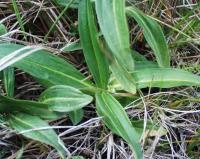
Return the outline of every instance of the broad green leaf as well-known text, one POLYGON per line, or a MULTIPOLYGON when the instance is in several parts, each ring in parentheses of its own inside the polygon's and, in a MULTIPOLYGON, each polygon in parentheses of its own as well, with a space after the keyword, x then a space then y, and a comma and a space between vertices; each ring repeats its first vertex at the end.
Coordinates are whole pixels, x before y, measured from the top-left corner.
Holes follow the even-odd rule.
POLYGON ((97 0, 95 1, 96 7, 96 11, 99 25, 104 37, 107 44, 116 58, 120 65, 122 65, 129 71, 133 71, 134 69, 134 62, 132 58, 131 53, 129 39, 129 34, 126 16, 125 11, 125 0, 97 0))
POLYGON ((83 119, 84 113, 83 109, 79 109, 75 111, 69 113, 70 120, 72 121, 73 125, 76 125, 83 119))
MULTIPOLYGON (((150 87, 169 88, 183 86, 200 86, 200 76, 192 74, 192 73, 180 69, 168 68, 156 68, 150 67, 152 68, 141 68, 131 73, 132 76, 134 77, 137 88, 138 89, 150 87)), ((118 79, 112 79, 112 82, 109 82, 112 84, 113 82, 113 85, 111 85, 112 89, 116 89, 118 90, 123 89, 123 86, 116 80, 118 79)))
POLYGON ((7 55, 0 59, 0 71, 1 71, 15 63, 32 54, 38 51, 41 51, 43 48, 39 46, 35 47, 37 46, 25 46, 27 47, 22 47, 22 48, 15 51, 8 55, 7 55))
MULTIPOLYGON (((136 88, 136 82, 133 75, 132 78, 130 74, 130 73, 123 69, 121 66, 117 65, 117 63, 113 63, 115 64, 111 64, 111 68, 113 73, 112 73, 110 77, 108 86, 110 91, 112 92, 116 92, 116 90, 122 90, 122 89, 132 93, 137 90, 132 90, 130 89, 133 88, 137 89, 136 88)), ((146 68, 150 69, 154 68, 158 68, 158 65, 155 63, 150 61, 144 60, 142 61, 135 61, 135 69, 137 70, 146 68)))
POLYGON ((83 93, 77 89, 69 86, 61 85, 57 85, 47 89, 47 90, 42 93, 39 100, 43 103, 48 104, 51 110, 58 112, 69 112, 77 110, 89 104, 93 99, 92 97, 83 93))
POLYGON ((9 125, 14 129, 20 133, 24 132, 22 131, 28 131, 23 133, 24 136, 31 139, 36 140, 43 143, 47 144, 55 148, 59 153, 62 158, 65 158, 66 154, 64 147, 64 144, 61 142, 59 142, 59 138, 52 128, 51 130, 50 125, 36 116, 33 116, 21 113, 19 113, 17 114, 9 115, 7 120, 8 120, 9 125), (33 129, 38 129, 40 128, 47 128, 44 130, 35 130, 33 129))
POLYGON ((140 27, 142 27, 144 31, 144 35, 148 43, 153 50, 155 55, 157 59, 158 65, 161 67, 170 67, 170 59, 168 47, 163 32, 161 28, 157 23, 157 22, 153 20, 147 16, 135 7, 127 7, 126 10, 127 14, 131 17, 132 17, 136 20, 140 27))
POLYGON ((119 83, 120 83, 124 90, 133 94, 137 93, 136 92, 136 85, 134 77, 130 75, 130 73, 120 65, 119 65, 117 61, 113 60, 110 66, 111 69, 114 76, 119 83))
POLYGON ((14 93, 15 81, 14 69, 13 67, 9 67, 4 70, 3 71, 3 81, 5 89, 7 96, 12 97, 13 97, 14 93))
POLYGON ((109 70, 107 62, 104 53, 102 52, 100 39, 99 41, 98 37, 98 33, 97 31, 95 19, 92 6, 90 0, 83 0, 80 2, 79 11, 79 20, 78 18, 79 24, 79 30, 81 42, 86 62, 93 76, 97 86, 102 88, 106 88, 108 82, 109 74, 109 70))
POLYGON ((163 88, 168 88, 182 86, 200 86, 200 76, 195 75, 186 71, 180 70, 181 69, 162 68, 153 68, 149 69, 147 68, 145 69, 140 69, 136 71, 133 72, 132 75, 135 78, 136 82, 137 88, 156 87, 163 88))
POLYGON ((137 159, 141 159, 144 157, 143 156, 140 143, 139 144, 140 136, 139 138, 140 135, 135 129, 132 125, 126 113, 121 105, 113 96, 108 93, 107 93, 101 92, 103 93, 97 93, 96 96, 96 105, 98 114, 103 117, 103 120, 107 127, 109 128, 115 133, 119 135, 125 140, 128 142, 131 147, 134 154, 134 157, 137 159))
MULTIPOLYGON (((68 85, 78 88, 86 88, 91 87, 91 85, 87 80, 86 82, 85 77, 70 64, 66 61, 62 59, 57 56, 53 55, 46 51, 41 51, 41 50, 34 53, 15 63, 13 66, 18 68, 28 73, 39 80, 43 85, 48 87, 50 86, 59 84, 68 85)), ((3 43, 5 44, 0 44, 0 49, 1 55, 0 53, 0 58, 7 56, 13 52, 23 47, 22 45, 12 44, 7 44, 3 43)), ((25 51, 26 52, 30 50, 26 50, 22 52, 22 55, 25 51)))
POLYGON ((19 100, 13 99, 8 97, 0 96, 0 113, 9 113, 18 112, 29 113, 27 114, 38 116, 45 119, 54 119, 58 118, 60 114, 56 113, 51 110, 47 104, 25 100, 19 100))

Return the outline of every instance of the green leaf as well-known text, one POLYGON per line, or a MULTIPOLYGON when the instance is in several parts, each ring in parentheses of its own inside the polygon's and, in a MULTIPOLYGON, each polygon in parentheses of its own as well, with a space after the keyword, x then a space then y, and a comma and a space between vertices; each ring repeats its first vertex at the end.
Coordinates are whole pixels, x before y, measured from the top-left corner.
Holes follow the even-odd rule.
POLYGON ((7 29, 4 24, 0 23, 0 36, 6 33, 7 33, 7 29))
POLYGON ((8 122, 11 127, 20 133, 24 131, 26 131, 28 132, 24 132, 23 135, 28 138, 47 144, 55 148, 59 153, 62 158, 65 158, 65 154, 66 154, 64 147, 64 144, 61 142, 59 142, 59 138, 52 128, 51 130, 49 125, 38 117, 37 116, 33 116, 21 113, 19 113, 17 114, 8 116, 8 122), (41 128, 47 128, 49 129, 41 130, 35 130, 33 129, 38 129, 41 128), (30 131, 27 130, 32 130, 30 131))
MULTIPOLYGON (((195 75, 189 72, 183 70, 170 68, 161 68, 151 67, 151 66, 148 68, 142 68, 142 67, 130 74, 134 77, 137 88, 138 89, 140 89, 150 87, 166 88, 170 88, 182 86, 200 86, 200 76, 195 75)), ((120 90, 124 89, 123 85, 119 83, 115 77, 114 79, 112 75, 111 77, 113 78, 110 80, 110 84, 109 86, 111 90, 115 89, 120 90)))
POLYGON ((143 69, 147 69, 148 67, 148 69, 155 68, 159 68, 159 65, 158 67, 157 63, 150 61, 136 61, 135 64, 135 70, 143 69))
POLYGON ((58 118, 60 114, 56 113, 51 110, 47 104, 25 100, 19 100, 13 99, 8 97, 0 96, 0 113, 12 113, 17 111, 18 112, 29 113, 27 114, 38 116, 44 119, 54 119, 58 118))
MULTIPOLYGON (((12 0, 12 3, 15 14, 14 14, 16 17, 19 24, 20 28, 24 33, 25 31, 25 29, 22 17, 21 18, 20 12, 18 7, 17 2, 16 0, 12 0)), ((24 38, 27 39, 26 34, 24 34, 24 38)))
POLYGON ((80 109, 69 113, 70 120, 72 121, 73 125, 76 125, 83 119, 84 113, 83 109, 80 109))
POLYGON ((136 92, 136 85, 134 77, 130 75, 130 73, 120 65, 119 65, 117 61, 113 60, 110 66, 111 70, 112 70, 113 74, 118 82, 120 83, 124 90, 133 94, 137 93, 136 92))
MULTIPOLYGON (((15 80, 14 73, 14 68, 10 67, 8 68, 3 71, 3 82, 7 96, 12 97, 14 94, 14 84, 15 80)), ((6 34, 7 32, 7 28, 5 27, 6 26, 0 23, 0 36, 6 34)))
POLYGON ((107 43, 113 54, 116 58, 120 65, 122 65, 129 71, 133 71, 134 69, 134 62, 132 58, 131 53, 129 39, 129 32, 126 18, 125 9, 125 0, 97 0, 95 1, 96 7, 96 11, 98 20, 100 27, 100 28, 107 43))
POLYGON ((74 51, 77 51, 82 50, 82 47, 80 42, 73 42, 69 43, 61 48, 60 50, 64 52, 70 52, 70 53, 74 51))
MULTIPOLYGON (((130 73, 123 69, 121 66, 117 65, 117 63, 113 63, 112 65, 111 63, 111 69, 113 73, 110 77, 108 86, 110 91, 112 92, 116 92, 116 90, 126 90, 128 92, 134 93, 134 90, 136 93, 136 82, 133 75, 132 78, 130 74, 130 73), (135 88, 132 90, 130 89, 135 88)), ((144 60, 142 61, 135 61, 135 69, 138 70, 146 68, 151 69, 158 68, 158 65, 155 63, 150 61, 144 60)))
POLYGON ((109 128, 115 133, 119 135, 125 140, 128 142, 131 147, 134 154, 134 157, 137 159, 142 159, 143 157, 140 144, 139 142, 140 138, 139 139, 140 134, 138 134, 138 133, 132 125, 132 124, 123 108, 119 102, 111 95, 108 93, 103 93, 105 92, 101 93, 97 93, 96 96, 96 105, 98 114, 103 117, 103 120, 107 127, 109 128))
POLYGON ((13 67, 9 67, 4 70, 3 71, 3 81, 5 89, 7 96, 12 97, 13 97, 14 93, 15 80, 14 69, 13 67))
MULTIPOLYGON (((145 121, 146 123, 145 132, 145 136, 162 136, 167 134, 167 130, 165 130, 165 128, 161 126, 160 126, 153 122, 149 120, 145 121)), ((131 122, 132 124, 138 132, 142 135, 144 130, 144 120, 132 120, 131 122)))
MULTIPOLYGON (((70 64, 66 61, 62 59, 57 56, 53 55, 46 51, 42 51, 40 50, 30 55, 15 63, 13 66, 18 68, 28 73, 39 80, 43 85, 49 87, 49 86, 61 84, 66 85, 72 86, 78 88, 85 88, 92 87, 92 86, 79 71, 78 71, 70 64)), ((22 45, 12 44, 7 44, 3 43, 5 44, 0 44, 0 53, 1 51, 0 58, 7 56, 8 56, 13 52, 19 49, 23 48, 23 46, 22 45)), ((24 53, 31 50, 25 50, 21 53, 24 53)))
POLYGON ((47 90, 42 93, 39 100, 43 103, 48 104, 51 110, 58 112, 69 112, 77 110, 89 104, 93 99, 94 98, 90 96, 82 93, 82 92, 75 88, 68 86, 61 85, 57 85, 47 89, 47 90))
POLYGON ((149 61, 144 57, 146 56, 141 55, 141 54, 134 50, 131 50, 131 54, 134 60, 137 61, 149 61))
POLYGON ((182 86, 200 86, 200 77, 191 73, 179 69, 161 68, 153 68, 149 69, 148 68, 144 69, 140 69, 136 71, 133 72, 132 75, 136 81, 137 88, 155 87, 164 88, 168 88, 182 86))
POLYGON ((108 82, 109 74, 109 70, 107 62, 103 52, 102 53, 101 47, 101 43, 99 39, 94 15, 92 5, 90 1, 91 0, 83 0, 80 2, 79 11, 79 28, 81 43, 86 61, 89 68, 93 76, 97 86, 102 88, 106 88, 108 82))
POLYGON ((23 146, 17 151, 16 158, 17 159, 22 159, 24 151, 24 146, 23 146))
POLYGON ((147 16, 135 7, 127 7, 126 10, 127 14, 131 17, 132 17, 136 20, 140 27, 142 27, 144 31, 144 35, 148 43, 153 50, 157 59, 158 65, 161 67, 170 67, 170 59, 168 47, 163 32, 161 28, 157 23, 157 22, 153 20, 147 16))

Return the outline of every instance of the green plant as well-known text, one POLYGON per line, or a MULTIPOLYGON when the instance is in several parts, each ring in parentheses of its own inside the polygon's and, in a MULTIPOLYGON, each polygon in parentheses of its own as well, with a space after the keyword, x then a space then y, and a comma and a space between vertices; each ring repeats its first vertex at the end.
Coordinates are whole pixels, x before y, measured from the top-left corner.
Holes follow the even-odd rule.
MULTIPOLYGON (((113 95, 122 92, 129 92, 133 98, 139 89, 150 87, 168 88, 180 86, 200 86, 200 77, 179 69, 170 68, 170 57, 168 47, 163 33, 161 28, 156 22, 134 7, 125 7, 125 0, 96 0, 95 2, 88 0, 80 0, 82 1, 73 3, 73 7, 78 7, 78 23, 80 38, 80 42, 79 49, 82 48, 86 63, 93 77, 93 81, 88 80, 73 66, 63 59, 45 50, 44 48, 36 46, 26 46, 10 43, 4 43, 0 44, 0 70, 4 72, 3 76, 6 93, 7 96, 0 96, 0 113, 5 114, 5 119, 10 126, 27 137, 45 143, 54 147, 59 153, 62 158, 70 155, 63 143, 47 123, 48 120, 55 120, 62 116, 69 115, 73 123, 76 124, 81 120, 83 115, 82 108, 92 102, 93 98, 96 102, 97 113, 102 116, 105 124, 112 132, 122 137, 130 146, 136 159, 143 158, 142 149, 140 145, 141 131, 135 128, 122 106, 113 95), (31 75, 42 85, 46 88, 37 101, 18 100, 13 98, 14 77, 13 68, 17 68, 31 75), (144 31, 144 35, 149 45, 155 54, 157 63, 149 61, 141 55, 130 48, 129 35, 129 31, 127 21, 127 16, 136 20, 139 25, 144 31), (100 30, 97 29, 99 24, 100 30)), ((66 8, 67 9, 73 1, 68 1, 66 8)), ((53 28, 57 21, 52 27, 53 28)))

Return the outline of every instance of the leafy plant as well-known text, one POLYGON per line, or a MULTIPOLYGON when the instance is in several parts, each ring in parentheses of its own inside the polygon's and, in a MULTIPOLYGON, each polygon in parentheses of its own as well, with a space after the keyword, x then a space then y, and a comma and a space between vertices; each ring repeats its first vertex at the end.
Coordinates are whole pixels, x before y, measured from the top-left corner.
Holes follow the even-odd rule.
MULTIPOLYGON (((142 149, 140 143, 141 131, 138 130, 130 120, 123 107, 113 95, 119 92, 127 92, 131 93, 132 97, 142 88, 152 87, 167 88, 182 86, 200 86, 200 77, 185 71, 178 69, 170 68, 170 59, 168 47, 163 33, 161 28, 156 22, 134 7, 125 7, 125 0, 96 0, 95 2, 88 0, 74 1, 66 1, 66 2, 59 0, 53 1, 68 8, 72 2, 72 7, 78 7, 78 26, 80 38, 80 43, 72 47, 63 47, 63 50, 71 51, 82 49, 86 63, 93 77, 93 81, 89 80, 83 75, 71 64, 65 60, 40 47, 27 46, 11 43, 0 43, 0 70, 3 71, 4 86, 7 96, 0 95, 0 113, 4 115, 8 125, 26 137, 36 140, 54 147, 59 153, 62 158, 66 158, 66 155, 70 156, 64 144, 48 124, 48 120, 55 120, 61 117, 68 115, 74 124, 80 122, 83 116, 83 112, 82 108, 95 100, 98 115, 103 117, 103 121, 108 128, 115 134, 121 136, 130 146, 136 159, 143 158, 142 149), (29 74, 46 89, 40 96, 38 101, 33 101, 14 99, 14 72, 13 68, 17 68, 29 74), (127 21, 128 16, 135 19, 139 25, 144 31, 144 35, 147 42, 154 52, 157 62, 148 61, 141 55, 130 48, 129 35, 129 31, 127 21)), ((22 28, 23 26, 18 13, 18 19, 22 28)))

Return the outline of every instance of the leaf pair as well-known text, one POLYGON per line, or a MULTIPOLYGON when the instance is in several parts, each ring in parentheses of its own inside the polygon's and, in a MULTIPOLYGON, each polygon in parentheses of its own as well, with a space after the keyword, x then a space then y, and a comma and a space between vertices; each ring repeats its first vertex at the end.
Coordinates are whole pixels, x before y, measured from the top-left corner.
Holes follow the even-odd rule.
MULTIPOLYGON (((117 62, 113 59, 111 63, 111 69, 114 75, 119 82, 123 87, 123 89, 134 94, 136 91, 136 82, 133 76, 128 75, 129 72, 132 71, 138 67, 136 61, 135 62, 131 56, 131 53, 128 28, 126 16, 126 11, 129 16, 133 17, 144 30, 144 34, 147 41, 153 50, 156 56, 159 67, 169 67, 170 65, 169 51, 168 50, 167 44, 160 26, 154 21, 140 11, 134 7, 129 7, 125 9, 125 0, 103 0, 95 2, 96 6, 96 11, 98 19, 99 24, 104 37, 107 44, 115 58, 116 58, 117 62), (127 85, 131 85, 128 88, 127 85), (134 66, 135 63, 135 68, 134 66)), ((133 57, 138 59, 138 55, 133 51, 134 56, 133 57)), ((140 56, 139 59, 143 59, 140 56)))
MULTIPOLYGON (((40 102, 36 102, 21 100, 16 100, 6 97, 0 96, 0 113, 12 113, 7 117, 8 123, 9 121, 10 126, 19 132, 24 131, 23 135, 27 137, 47 144, 52 146, 57 149, 61 156, 64 158, 66 152, 65 151, 63 143, 59 139, 58 137, 48 124, 41 119, 56 119, 63 115, 70 112, 79 110, 83 107, 87 105, 92 101, 92 97, 84 94, 78 90, 72 87, 66 86, 58 85, 49 88, 41 94, 40 98, 40 102), (43 128, 46 130, 34 130, 39 128, 43 128)), ((76 113, 75 116, 71 118, 75 120, 73 122, 77 123, 76 113)))
MULTIPOLYGON (((13 64, 12 66, 16 67, 28 73, 37 79, 41 83, 46 86, 49 87, 53 85, 64 84, 69 86, 59 86, 54 87, 50 88, 43 93, 41 97, 40 102, 34 102, 28 101, 16 100, 9 98, 4 97, 0 96, 0 109, 1 113, 10 113, 15 114, 15 112, 20 112, 30 114, 30 118, 37 118, 39 117, 45 119, 56 119, 60 116, 65 112, 71 113, 70 117, 74 124, 77 124, 82 118, 83 113, 80 109, 84 106, 91 102, 92 97, 83 94, 75 88, 68 87, 73 86, 77 88, 86 88, 93 87, 91 83, 86 80, 84 76, 77 71, 74 67, 62 59, 49 53, 41 50, 28 56, 13 64), (57 93, 58 98, 54 98, 57 93)), ((0 44, 0 49, 1 53, 0 55, 2 63, 4 59, 9 56, 15 51, 21 49, 21 52, 18 51, 20 56, 31 50, 29 49, 23 50, 21 45, 13 44, 7 43, 9 44, 0 44)), ((11 93, 7 95, 12 96, 13 94, 13 89, 10 89, 12 82, 10 77, 14 77, 12 70, 7 69, 4 74, 4 83, 6 87, 6 91, 11 93)), ((30 132, 28 137, 35 139, 42 142, 40 138, 37 138, 37 133, 41 132, 33 132, 32 137, 30 132)), ((18 125, 18 128, 13 126, 14 129, 19 130, 20 127, 25 130, 22 122, 22 125, 18 125)), ((40 125, 35 126, 33 122, 31 126, 36 128, 40 125)), ((21 117, 21 120, 27 120, 21 117)), ((53 142, 57 143, 57 140, 53 142)), ((12 121, 13 118, 9 120, 12 121)))
MULTIPOLYGON (((92 5, 90 0, 81 0, 79 7, 79 28, 81 40, 81 43, 86 60, 86 61, 93 76, 97 85, 102 88, 107 88, 108 77, 108 68, 106 59, 108 54, 104 51, 100 42, 97 31, 95 21, 92 5)), ((142 154, 139 142, 139 136, 132 126, 130 121, 122 107, 110 94, 106 93, 97 93, 95 97, 96 99, 96 103, 97 111, 99 115, 104 117, 104 121, 107 126, 115 133, 119 135, 125 139, 131 146, 134 153, 137 158, 141 158, 142 154)), ((118 77, 123 81, 123 75, 121 79, 120 73, 125 73, 122 71, 128 71, 123 67, 118 66, 118 59, 115 64, 111 67, 118 77), (119 73, 119 68, 122 68, 120 72, 119 73)), ((127 72, 127 76, 132 80, 132 76, 127 72)), ((133 83, 127 83, 126 88, 128 89, 128 85, 133 83)), ((130 85, 134 87, 136 85, 130 85)), ((100 2, 99 0, 95 2, 100 2)), ((135 92, 135 90, 132 91, 135 92)))

